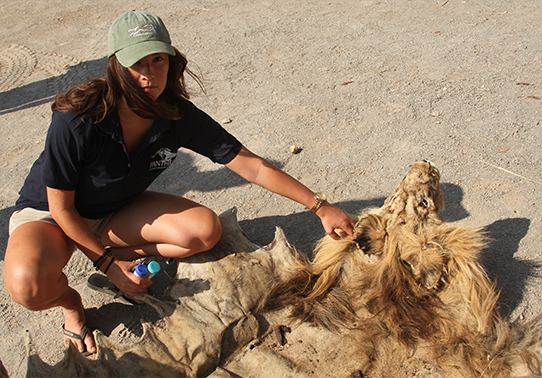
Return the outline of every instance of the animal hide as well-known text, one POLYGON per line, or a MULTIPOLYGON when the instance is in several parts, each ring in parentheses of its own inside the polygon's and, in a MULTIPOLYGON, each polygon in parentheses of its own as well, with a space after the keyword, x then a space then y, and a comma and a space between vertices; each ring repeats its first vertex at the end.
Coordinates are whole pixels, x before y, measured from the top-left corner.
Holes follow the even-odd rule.
POLYGON ((43 363, 29 340, 28 377, 118 376, 259 377, 455 377, 540 377, 541 334, 539 320, 528 324, 508 323, 501 318, 496 308, 497 294, 479 262, 485 240, 480 230, 444 224, 438 213, 444 206, 438 169, 425 162, 417 162, 409 171, 393 195, 386 200, 382 208, 370 210, 357 217, 354 237, 344 235, 338 242, 326 236, 319 242, 314 260, 309 261, 290 246, 281 230, 277 228, 274 241, 261 249, 245 237, 237 222, 235 209, 222 214, 223 237, 214 249, 181 261, 171 291, 173 303, 164 303, 150 296, 144 296, 145 302, 155 308, 165 319, 159 325, 143 324, 144 332, 139 342, 130 345, 113 343, 100 332, 94 332, 99 350, 95 358, 83 358, 71 344, 63 360, 54 366, 43 363))
POLYGON ((82 357, 71 344, 63 360, 53 367, 40 361, 30 341, 29 346, 28 377, 54 376, 59 377, 94 376, 106 377, 137 376, 144 377, 177 376, 200 377, 209 375, 216 369, 220 361, 239 348, 259 336, 260 325, 252 311, 260 302, 263 295, 269 288, 269 283, 279 279, 285 270, 277 268, 290 266, 294 263, 291 247, 280 229, 276 230, 275 239, 268 247, 258 248, 245 237, 237 222, 235 208, 219 216, 223 227, 223 237, 211 251, 187 258, 178 267, 177 278, 172 285, 171 293, 174 303, 164 303, 148 295, 142 297, 143 301, 152 306, 166 318, 166 325, 160 327, 146 323, 141 340, 131 345, 113 343, 99 332, 95 332, 98 351, 95 360, 82 357))
POLYGON ((368 211, 361 215, 357 221, 353 237, 343 234, 339 241, 326 237, 319 242, 316 255, 312 263, 298 255, 295 271, 286 281, 278 282, 261 308, 291 307, 291 317, 301 322, 309 322, 333 331, 347 330, 359 339, 360 355, 366 355, 361 371, 371 376, 398 377, 402 374, 396 365, 405 366, 409 349, 413 355, 417 350, 446 373, 464 377, 541 377, 540 368, 541 335, 538 321, 526 325, 505 323, 496 309, 498 295, 480 263, 480 253, 485 245, 485 239, 480 230, 467 227, 458 227, 445 224, 438 213, 444 205, 439 172, 430 162, 416 162, 406 175, 393 195, 389 197, 381 208, 368 211), (386 365, 392 360, 396 362, 393 369, 386 365))

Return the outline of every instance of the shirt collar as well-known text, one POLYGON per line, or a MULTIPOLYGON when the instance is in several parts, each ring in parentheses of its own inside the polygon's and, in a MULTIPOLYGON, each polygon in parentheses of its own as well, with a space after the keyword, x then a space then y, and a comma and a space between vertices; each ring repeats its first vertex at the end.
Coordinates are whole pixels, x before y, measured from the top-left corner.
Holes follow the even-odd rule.
POLYGON ((109 135, 113 135, 120 126, 120 125, 118 113, 116 110, 106 116, 97 126, 101 131, 109 135))
MULTIPOLYGON (((100 130, 107 134, 111 136, 111 138, 117 141, 122 141, 121 134, 122 134, 120 121, 117 109, 115 110, 105 117, 105 118, 99 125, 100 130)), ((161 134, 165 132, 171 128, 174 121, 166 119, 156 119, 148 133, 149 144, 153 142, 160 137, 161 134)))
MULTIPOLYGON (((99 124, 99 128, 104 132, 112 136, 121 126, 117 109, 106 116, 104 120, 99 124)), ((155 130, 159 132, 163 132, 170 129, 174 121, 166 119, 156 119, 151 127, 151 131, 155 130)))

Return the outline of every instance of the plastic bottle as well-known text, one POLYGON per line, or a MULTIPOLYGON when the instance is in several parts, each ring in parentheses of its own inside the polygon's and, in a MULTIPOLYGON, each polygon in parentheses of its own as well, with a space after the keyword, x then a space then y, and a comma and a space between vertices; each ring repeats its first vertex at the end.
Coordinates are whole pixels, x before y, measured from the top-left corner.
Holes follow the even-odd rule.
MULTIPOLYGON (((132 268, 131 270, 136 276, 143 277, 150 279, 157 273, 159 272, 161 268, 158 262, 154 261, 151 261, 148 266, 141 263, 132 268)), ((113 298, 117 298, 124 294, 121 290, 113 298)), ((138 299, 133 299, 135 300, 139 303, 138 299)))
POLYGON ((133 268, 133 273, 138 276, 140 277, 144 277, 147 273, 148 271, 147 266, 146 266, 143 264, 139 264, 133 268))
POLYGON ((155 261, 150 261, 147 267, 147 269, 149 274, 148 274, 147 278, 150 279, 157 273, 159 272, 161 268, 159 263, 155 261))

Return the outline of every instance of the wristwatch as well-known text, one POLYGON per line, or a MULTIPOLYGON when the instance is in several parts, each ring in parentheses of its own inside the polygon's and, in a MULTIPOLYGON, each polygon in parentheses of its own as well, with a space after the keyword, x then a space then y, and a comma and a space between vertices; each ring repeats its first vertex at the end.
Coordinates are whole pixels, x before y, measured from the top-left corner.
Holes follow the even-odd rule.
POLYGON ((316 192, 318 193, 315 193, 315 201, 314 205, 310 209, 311 212, 316 213, 321 206, 327 199, 326 195, 320 192, 316 192))

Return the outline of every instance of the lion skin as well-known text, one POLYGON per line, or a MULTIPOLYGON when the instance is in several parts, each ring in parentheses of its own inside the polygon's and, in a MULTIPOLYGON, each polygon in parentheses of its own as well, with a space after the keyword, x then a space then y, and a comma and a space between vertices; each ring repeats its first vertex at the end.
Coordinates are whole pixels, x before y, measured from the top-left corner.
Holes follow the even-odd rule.
POLYGON ((479 229, 446 225, 438 214, 444 205, 439 172, 431 163, 423 161, 414 164, 397 189, 385 202, 381 208, 368 211, 358 216, 353 238, 343 233, 341 240, 334 240, 327 236, 320 240, 313 262, 297 255, 297 266, 287 280, 277 283, 262 307, 268 309, 291 305, 291 318, 303 322, 307 321, 330 330, 356 334, 359 341, 360 355, 367 355, 362 371, 369 376, 399 376, 397 368, 393 373, 387 370, 386 361, 396 360, 401 355, 408 359, 405 348, 412 351, 421 350, 444 371, 462 377, 540 377, 540 328, 538 320, 526 325, 506 323, 498 312, 495 285, 491 283, 480 262, 480 253, 487 243, 483 234, 479 229))

